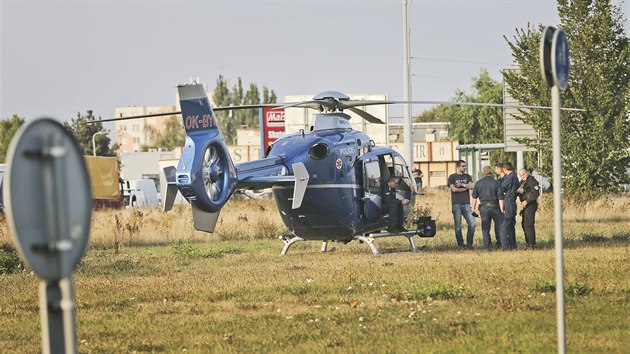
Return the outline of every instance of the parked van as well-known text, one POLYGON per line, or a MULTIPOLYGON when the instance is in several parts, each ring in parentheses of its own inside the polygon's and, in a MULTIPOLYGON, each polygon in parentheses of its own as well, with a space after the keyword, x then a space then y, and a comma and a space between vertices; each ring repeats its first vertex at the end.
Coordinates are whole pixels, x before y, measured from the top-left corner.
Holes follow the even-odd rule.
POLYGON ((143 179, 141 180, 121 181, 121 188, 126 208, 139 207, 153 207, 159 205, 159 196, 155 182, 151 179, 143 179))

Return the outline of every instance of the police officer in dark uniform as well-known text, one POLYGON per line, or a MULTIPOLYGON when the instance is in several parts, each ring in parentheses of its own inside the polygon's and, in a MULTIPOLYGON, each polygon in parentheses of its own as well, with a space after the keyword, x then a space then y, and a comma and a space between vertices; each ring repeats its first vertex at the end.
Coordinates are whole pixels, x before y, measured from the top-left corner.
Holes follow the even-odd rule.
POLYGON ((504 195, 501 186, 501 182, 496 180, 491 176, 492 172, 490 166, 483 166, 483 170, 484 177, 475 183, 472 193, 472 207, 474 211, 481 214, 481 222, 484 248, 487 250, 492 250, 492 243, 490 235, 490 228, 491 222, 494 222, 495 237, 499 246, 500 244, 502 230, 501 225, 503 223, 504 195))
POLYGON ((535 178, 530 175, 526 169, 520 169, 519 174, 521 182, 520 186, 517 191, 522 208, 521 212, 522 220, 522 227, 524 232, 527 248, 535 248, 536 244, 535 225, 535 214, 537 210, 537 199, 540 194, 540 189, 539 184, 535 178))
POLYGON ((505 207, 504 212, 503 233, 505 236, 505 242, 501 239, 501 245, 502 249, 516 249, 516 237, 515 230, 517 207, 516 203, 517 193, 516 192, 520 185, 519 179, 513 169, 513 165, 509 162, 503 162, 503 177, 501 180, 502 188, 505 195, 504 199, 505 207))
POLYGON ((399 182, 399 178, 395 176, 391 176, 388 181, 382 197, 382 205, 383 213, 389 214, 388 221, 387 231, 392 232, 399 232, 406 231, 403 226, 404 222, 404 218, 403 205, 407 205, 410 201, 407 199, 400 200, 395 196, 397 195, 396 188, 399 182))

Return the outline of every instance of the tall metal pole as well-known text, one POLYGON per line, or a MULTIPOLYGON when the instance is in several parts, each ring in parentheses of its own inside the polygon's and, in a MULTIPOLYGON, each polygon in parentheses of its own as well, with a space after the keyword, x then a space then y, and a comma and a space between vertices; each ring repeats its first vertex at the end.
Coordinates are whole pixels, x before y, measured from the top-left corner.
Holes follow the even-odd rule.
MULTIPOLYGON (((403 101, 410 101, 410 86, 409 41, 408 34, 409 36, 408 19, 408 8, 409 0, 402 0, 403 16, 403 101)), ((404 136, 404 150, 402 154, 409 165, 413 167, 414 162, 413 145, 413 134, 411 116, 411 107, 408 103, 403 105, 404 128, 403 132, 404 136)))
POLYGON ((552 139, 553 157, 552 155, 553 167, 554 219, 556 262, 556 289, 557 311, 557 339, 558 353, 566 353, 565 327, 565 310, 564 287, 563 262, 563 246, 562 223, 562 187, 561 148, 560 121, 560 90, 557 84, 551 88, 552 110, 552 139))
POLYGON ((97 156, 96 151, 96 145, 95 138, 97 135, 106 134, 109 132, 107 131, 103 130, 105 131, 100 131, 93 134, 92 137, 93 155, 93 156, 97 156))

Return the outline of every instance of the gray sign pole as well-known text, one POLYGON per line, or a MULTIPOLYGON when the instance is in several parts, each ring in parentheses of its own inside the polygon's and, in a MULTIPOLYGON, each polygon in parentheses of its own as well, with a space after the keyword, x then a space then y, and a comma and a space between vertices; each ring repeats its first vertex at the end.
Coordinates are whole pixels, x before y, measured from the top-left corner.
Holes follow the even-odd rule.
POLYGON ((542 34, 540 46, 540 64, 542 77, 551 89, 552 121, 552 149, 553 177, 554 209, 554 224, 556 260, 556 289, 557 311, 557 340, 558 352, 563 354, 566 352, 564 280, 563 251, 562 208, 562 159, 561 150, 560 91, 567 89, 569 74, 569 50, 565 32, 561 29, 556 29, 552 27, 546 27, 542 34))
POLYGON ((40 295, 40 314, 42 329, 42 343, 43 353, 77 353, 76 338, 75 309, 72 277, 68 277, 57 281, 40 281, 39 291, 40 295))
POLYGON ((74 299, 72 273, 87 248, 92 207, 91 189, 84 159, 78 144, 72 135, 57 121, 45 118, 33 121, 20 128, 10 145, 7 156, 9 168, 3 190, 7 203, 5 209, 14 240, 21 256, 40 278, 40 307, 43 353, 77 353, 74 299))
POLYGON ((553 184, 554 218, 555 248, 556 286, 557 314, 557 337, 558 353, 566 353, 565 326, 565 301, 564 296, 563 253, 562 205, 562 171, 560 121, 560 90, 557 84, 551 88, 552 110, 552 139, 553 153, 552 157, 553 167, 553 184))

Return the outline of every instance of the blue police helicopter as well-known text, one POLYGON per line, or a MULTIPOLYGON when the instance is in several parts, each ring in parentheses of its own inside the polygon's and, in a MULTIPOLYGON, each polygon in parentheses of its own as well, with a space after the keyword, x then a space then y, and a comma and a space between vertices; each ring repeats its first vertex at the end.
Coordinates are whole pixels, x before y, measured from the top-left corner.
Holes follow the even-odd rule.
MULTIPOLYGON (((396 189, 396 198, 411 201, 403 209, 404 216, 408 217, 418 194, 408 165, 398 152, 388 147, 377 147, 365 133, 353 129, 349 123, 351 117, 342 111, 347 110, 370 122, 384 124, 382 120, 357 107, 390 104, 441 104, 504 107, 524 109, 548 109, 552 107, 468 102, 353 100, 341 92, 329 91, 318 94, 312 100, 292 103, 212 107, 203 84, 194 83, 177 86, 182 111, 99 120, 101 122, 170 115, 181 113, 186 134, 186 139, 177 168, 171 166, 163 169, 168 183, 163 211, 171 210, 178 190, 191 203, 195 230, 213 233, 220 211, 236 190, 271 188, 282 219, 291 234, 280 236, 285 245, 280 255, 285 255, 292 244, 299 241, 316 240, 323 241, 322 252, 326 251, 329 241, 346 243, 356 240, 369 244, 373 254, 379 255, 373 241, 379 237, 404 236, 409 240, 411 251, 418 251, 412 236, 433 237, 436 233, 435 220, 425 216, 406 222, 415 226, 411 229, 398 232, 386 232, 389 216, 382 206, 386 182, 393 176, 400 182, 396 189), (314 115, 314 123, 309 132, 303 131, 280 138, 267 150, 263 159, 237 164, 233 163, 214 115, 214 111, 258 108, 263 107, 288 108, 294 107, 311 108, 320 111, 314 115)), ((575 108, 563 108, 563 110, 583 111, 575 108)))
MULTIPOLYGON (((352 128, 349 122, 350 116, 342 111, 348 110, 373 123, 385 124, 382 120, 356 107, 399 102, 352 100, 344 94, 334 91, 321 92, 311 100, 302 102, 212 108, 203 84, 194 83, 177 86, 186 138, 177 168, 171 166, 164 169, 168 185, 164 202, 164 211, 171 210, 178 190, 191 203, 194 229, 213 233, 221 209, 237 189, 258 189, 271 188, 282 220, 292 234, 279 237, 285 243, 281 255, 286 254, 291 245, 299 241, 315 240, 323 241, 322 251, 325 252, 329 241, 347 243, 357 239, 370 246, 373 254, 379 255, 373 241, 378 237, 403 236, 408 239, 412 252, 418 251, 412 236, 431 237, 436 233, 435 221, 425 217, 414 223, 414 228, 400 232, 386 232, 389 214, 382 212, 381 204, 385 183, 393 175, 400 181, 396 190, 398 199, 411 201, 402 210, 407 217, 413 207, 417 191, 408 165, 398 152, 388 147, 377 147, 367 134, 352 128), (268 148, 263 159, 237 164, 233 163, 214 115, 214 111, 264 107, 280 108, 299 107, 317 109, 310 132, 303 131, 280 138, 268 148)), ((157 114, 100 120, 100 122, 163 115, 157 114)))

